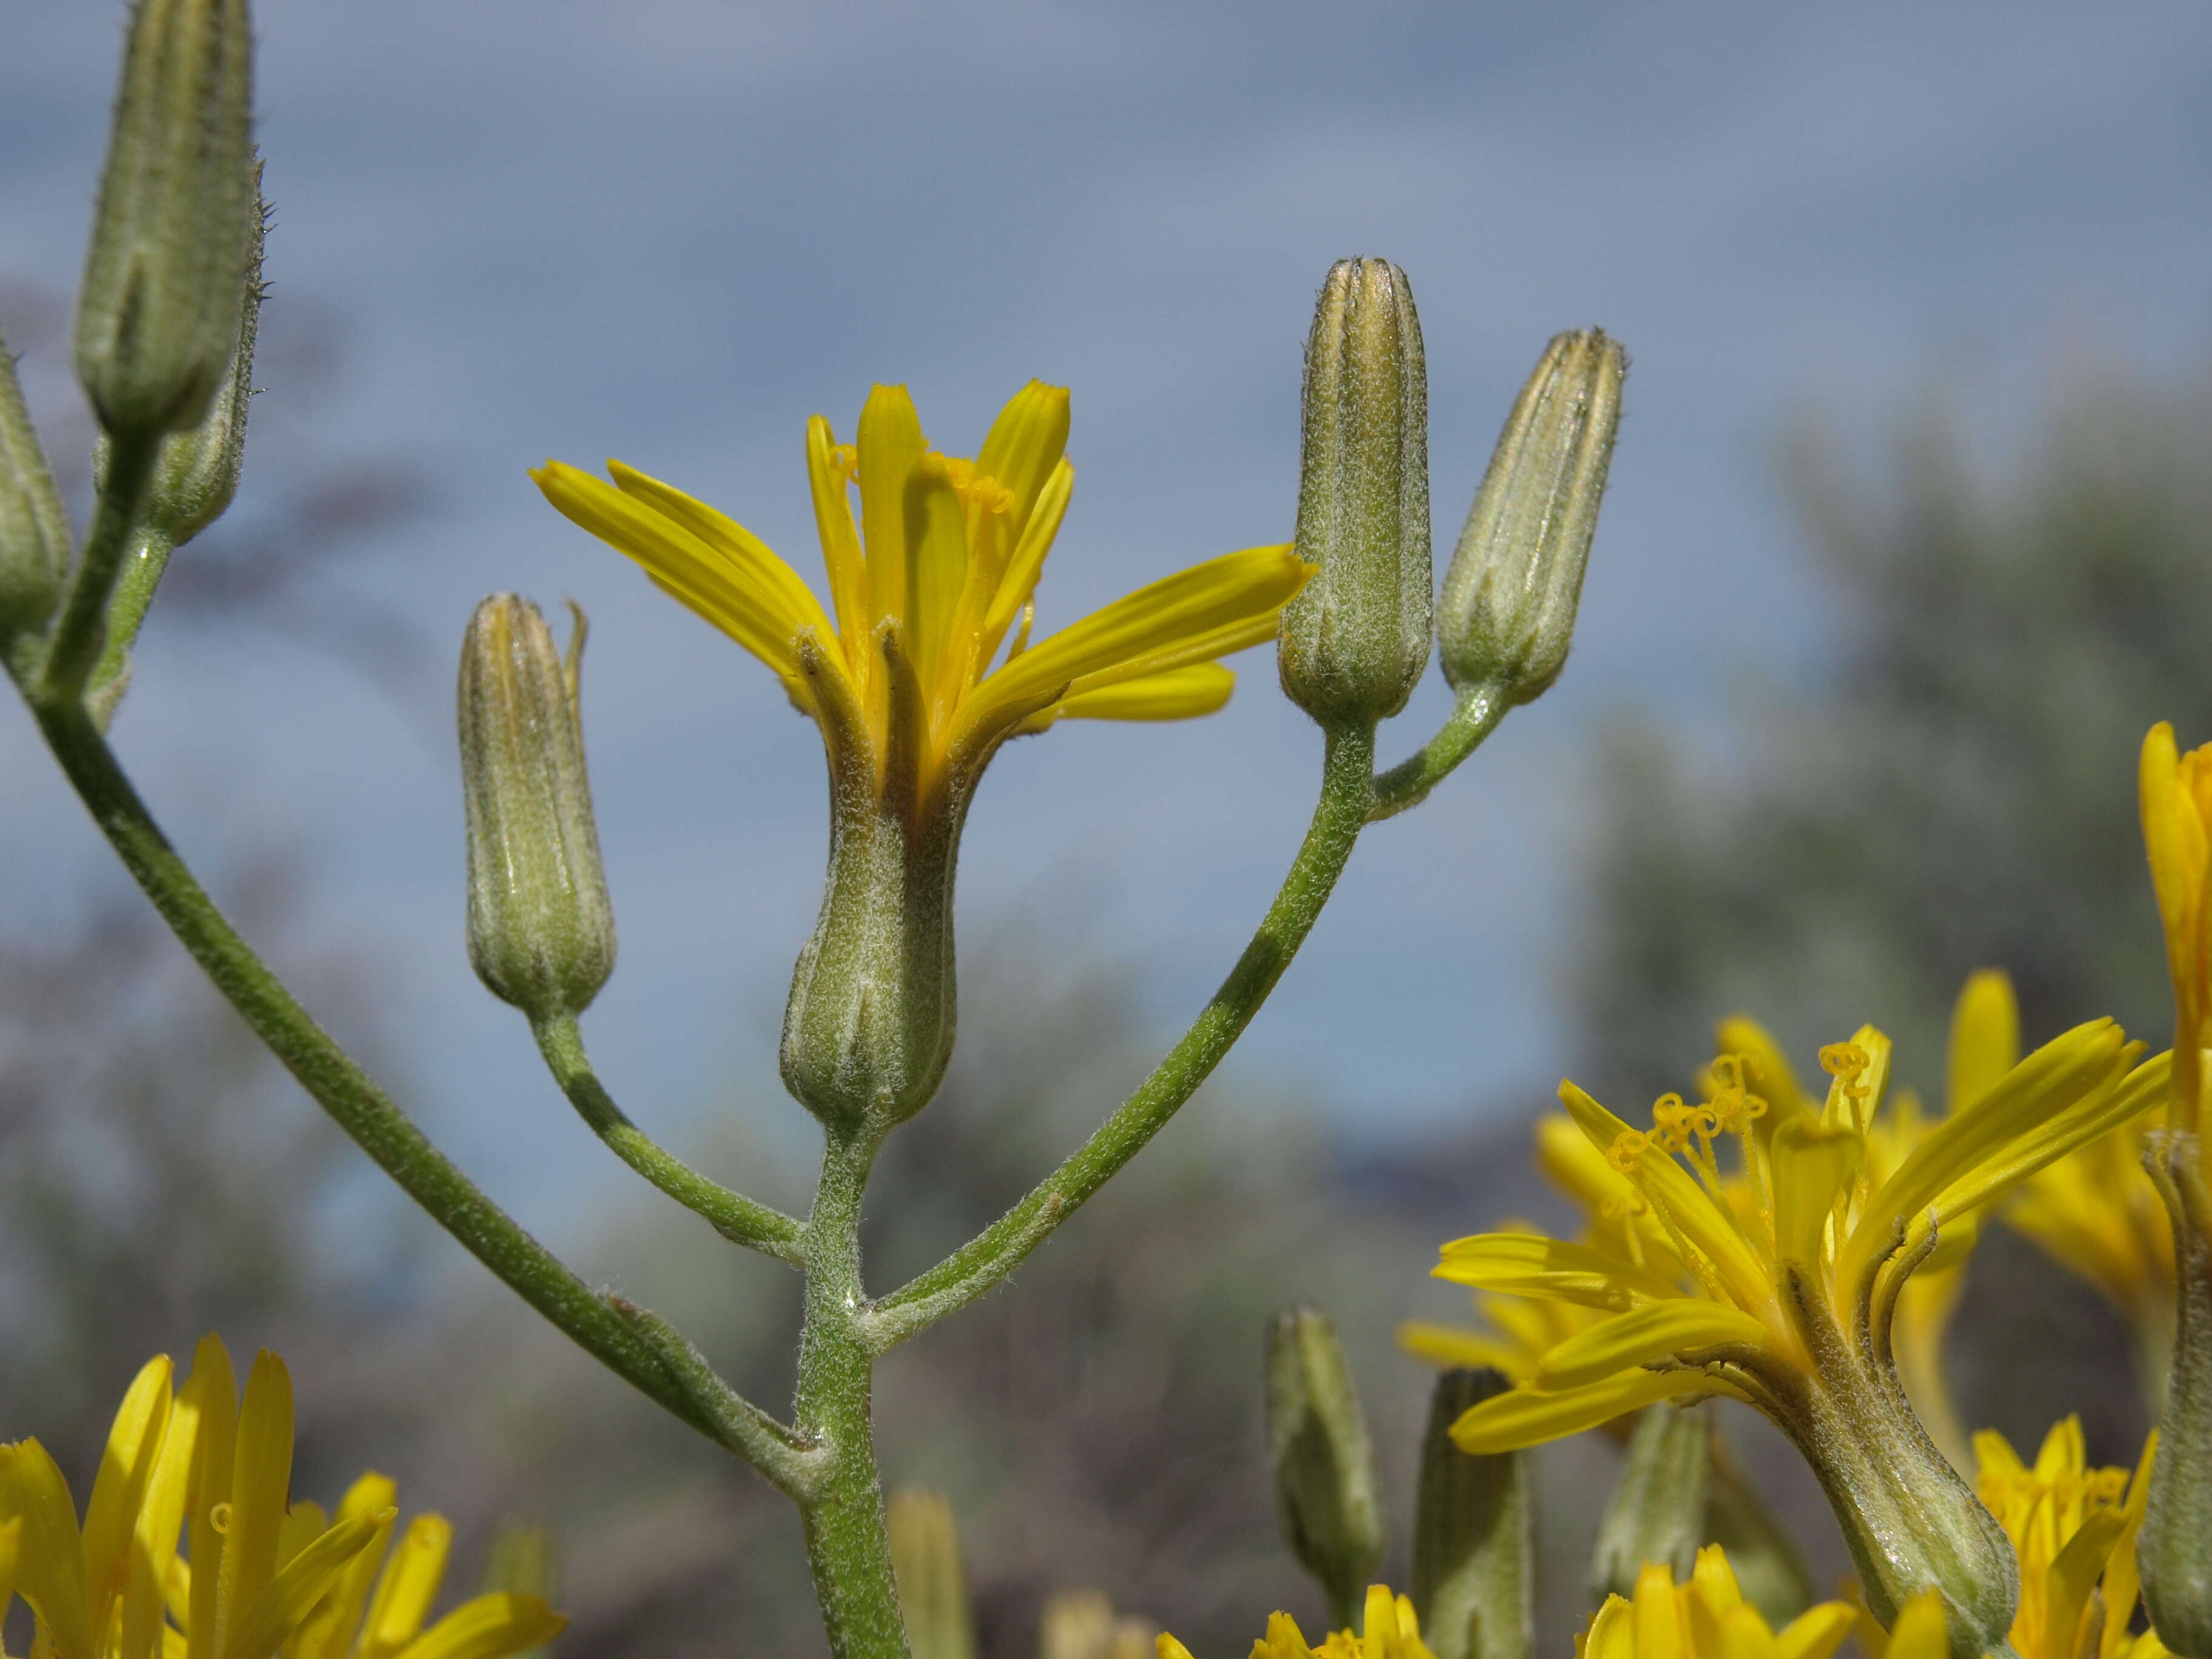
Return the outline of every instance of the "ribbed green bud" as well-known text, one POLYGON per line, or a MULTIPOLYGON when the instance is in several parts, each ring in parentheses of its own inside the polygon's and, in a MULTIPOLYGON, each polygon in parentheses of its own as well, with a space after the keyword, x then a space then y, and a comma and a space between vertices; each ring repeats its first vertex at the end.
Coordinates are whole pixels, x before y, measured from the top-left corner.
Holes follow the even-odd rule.
POLYGON ((1365 1587, 1382 1561, 1387 1544, 1370 1443, 1359 1400, 1341 1346, 1330 1322, 1318 1310, 1304 1307, 1277 1314, 1268 1328, 1266 1352, 1267 1429, 1282 1534, 1294 1557, 1329 1597, 1334 1629, 1355 1627, 1365 1587))
POLYGON ((615 963, 616 929, 601 864, 585 763, 579 708, 580 670, 586 623, 578 609, 565 662, 537 607, 514 594, 499 594, 479 604, 465 639, 459 672, 458 712, 469 862, 468 933, 471 963, 489 989, 537 1021, 581 1012, 605 982, 615 963))
POLYGON ((204 419, 189 430, 172 434, 162 444, 140 517, 143 523, 166 537, 172 548, 182 546, 214 523, 232 503, 240 479, 252 391, 252 376, 262 287, 264 215, 257 188, 249 223, 246 275, 234 320, 233 343, 222 384, 204 419))
POLYGON ((1609 1595, 1632 1600, 1635 1583, 1646 1563, 1669 1566, 1677 1582, 1687 1582, 1704 1534, 1711 1456, 1712 1425, 1709 1408, 1701 1405, 1679 1408, 1664 1403, 1645 1408, 1637 1423, 1620 1480, 1603 1514, 1590 1568, 1588 1588, 1592 1607, 1601 1606, 1609 1595))
POLYGON ((2212 1194, 2208 1194, 2196 1135, 2170 1131, 2152 1136, 2144 1160, 2168 1206, 2176 1244, 2177 1318, 2172 1361, 2137 1551, 2142 1595, 2153 1629, 2168 1650, 2184 1659, 2212 1659, 2212 1194))
POLYGON ((938 1492, 912 1487, 895 1491, 889 1499, 887 1518, 889 1544, 911 1659, 974 1659, 975 1647, 973 1619, 955 1518, 949 1501, 938 1492))
POLYGON ((1425 369, 1419 325, 1408 279, 1396 266, 1381 259, 1351 259, 1334 265, 1321 292, 1306 354, 1296 550, 1320 570, 1285 610, 1279 637, 1279 670, 1285 693, 1325 726, 1368 725, 1401 711, 1426 668, 1432 644, 1431 533, 1428 484, 1425 369))
POLYGON ((234 343, 255 200, 251 138, 251 37, 246 0, 139 0, 132 14, 112 131, 80 299, 76 347, 77 371, 102 424, 111 434, 143 439, 198 425, 222 386, 234 343))
POLYGON ((1533 1642, 1534 1551, 1528 1451, 1480 1455, 1462 1452, 1450 1440, 1449 1429, 1466 1411, 1510 1386, 1499 1372, 1488 1369, 1447 1370, 1437 1382, 1423 1443, 1413 1543, 1411 1594, 1425 1643, 1437 1659, 1526 1659, 1533 1642))
POLYGON ((4 340, 0 340, 0 648, 21 632, 41 630, 52 614, 71 556, 71 534, 67 514, 30 420, 4 340))
POLYGON ((1600 330, 1563 333, 1553 339, 1517 400, 1500 437, 1445 575, 1437 613, 1443 672, 1455 690, 1493 685, 1510 704, 1528 702, 1547 690, 1561 672, 1572 638, 1589 550, 1595 529, 1619 421, 1626 353, 1600 330))

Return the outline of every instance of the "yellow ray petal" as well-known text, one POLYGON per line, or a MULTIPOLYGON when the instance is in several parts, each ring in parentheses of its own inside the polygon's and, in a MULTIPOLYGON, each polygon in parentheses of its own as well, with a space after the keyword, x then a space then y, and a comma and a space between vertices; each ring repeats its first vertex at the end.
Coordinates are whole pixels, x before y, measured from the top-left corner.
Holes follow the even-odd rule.
POLYGON ((1478 1404, 1455 1422, 1449 1431, 1454 1443, 1465 1451, 1479 1455, 1508 1451, 1537 1444, 1594 1427, 1657 1401, 1703 1393, 1734 1393, 1725 1383, 1698 1370, 1627 1370, 1583 1387, 1552 1391, 1522 1386, 1478 1404))
POLYGON ((294 1430, 293 1394, 288 1369, 279 1356, 263 1349, 249 1372, 239 1416, 217 1601, 217 1650, 222 1659, 234 1659, 232 1650, 246 1613, 257 1605, 276 1576, 277 1550, 288 1501, 294 1430))
POLYGON ((453 1610, 402 1651, 399 1659, 501 1659, 547 1644, 565 1628, 568 1620, 553 1612, 541 1598, 532 1595, 495 1593, 478 1596, 453 1610))
POLYGON ((968 569, 967 513, 942 455, 925 453, 909 471, 904 497, 908 587, 902 601, 902 635, 921 685, 940 709, 948 703, 955 689, 949 682, 966 665, 949 660, 959 647, 951 636, 953 619, 959 607, 968 569))
POLYGON ((1218 664, 1208 661, 1067 696, 1050 711, 1058 718, 1153 721, 1194 718, 1216 712, 1229 702, 1236 681, 1235 672, 1218 664))
POLYGON ((1515 1346, 1462 1328, 1423 1322, 1406 1322, 1398 1327, 1394 1337, 1400 1350, 1424 1362, 1444 1367, 1493 1368, 1511 1376, 1519 1370, 1522 1355, 1515 1346))
POLYGON ((1675 1286, 1618 1258, 1583 1245, 1530 1234, 1492 1233, 1453 1241, 1443 1245, 1431 1276, 1458 1283, 1516 1294, 1556 1297, 1608 1311, 1624 1310, 1632 1299, 1671 1299, 1679 1295, 1675 1286))
POLYGON ((368 1542, 348 1560, 330 1591, 295 1633, 287 1649, 288 1659, 342 1659, 361 1621, 362 1610, 388 1548, 396 1512, 396 1483, 371 1471, 358 1478, 341 1502, 337 1519, 342 1523, 363 1516, 382 1517, 368 1542))
MULTIPOLYGON (((2090 1091, 2073 1104, 2015 1139, 1998 1155, 1971 1169, 1945 1188, 1930 1206, 1942 1222, 1985 1203, 2063 1157, 2155 1108, 2167 1090, 2172 1055, 2158 1056, 2111 1080, 2118 1085, 2090 1091)), ((2122 1049, 2116 1073, 2140 1051, 2141 1044, 2128 1044, 2122 1049)))
POLYGON ((1730 1346, 1761 1347, 1770 1340, 1768 1329, 1756 1318, 1720 1303, 1690 1297, 1644 1304, 1604 1321, 1563 1341, 1545 1356, 1539 1367, 1539 1379, 1547 1389, 1563 1390, 1593 1383, 1623 1370, 1674 1356, 1730 1346))
POLYGON ((186 1500, 188 1557, 198 1565, 190 1580, 190 1617, 186 1626, 189 1659, 216 1659, 222 1568, 227 1541, 225 1532, 216 1524, 219 1515, 227 1521, 234 1467, 238 1402, 234 1373, 228 1352, 219 1338, 210 1334, 202 1339, 195 1352, 192 1375, 182 1393, 196 1401, 198 1425, 186 1500))
POLYGON ((723 559, 749 584, 757 584, 769 595, 775 610, 795 619, 799 627, 811 626, 826 637, 830 623, 811 588, 792 567, 751 532, 710 505, 620 461, 609 460, 609 477, 623 495, 647 505, 685 530, 723 559))
POLYGON ((1070 398, 1067 390, 1032 380, 1012 398, 994 422, 976 459, 977 470, 1005 487, 1015 497, 1010 515, 1010 532, 1018 542, 1044 486, 1062 459, 1070 431, 1070 398))
POLYGON ((1777 1638, 1760 1614, 1750 1606, 1740 1605, 1728 1611, 1718 1621, 1717 1638, 1711 1650, 1699 1646, 1696 1659, 1705 1659, 1709 1650, 1715 1659, 1779 1659, 1777 1638))
POLYGON ((1777 1637, 1777 1659, 1829 1659, 1850 1633, 1856 1620, 1855 1610, 1845 1602, 1833 1601, 1814 1606, 1790 1622, 1777 1637))
POLYGON ((871 626, 898 613, 908 592, 905 491, 908 477, 927 447, 913 400, 903 386, 874 386, 860 416, 856 439, 862 532, 866 557, 871 626))
POLYGON ((20 1560, 23 1522, 21 1516, 15 1516, 0 1524, 0 1612, 3 1612, 10 1604, 15 1595, 20 1560))
POLYGON ((1948 1187, 2004 1152, 2008 1144, 2069 1107, 2107 1078, 2120 1060, 2125 1037, 2111 1019, 2098 1019, 2078 1026, 2033 1053, 1980 1099, 1937 1125, 1869 1199, 1838 1257, 1837 1279, 1849 1305, 1875 1261, 1894 1246, 1899 1223, 1920 1212, 1948 1187))
POLYGON ((1036 644, 984 682, 976 693, 978 701, 1005 702, 1138 662, 1157 662, 1152 672, 1170 666, 1177 645, 1249 625, 1277 611, 1302 586, 1310 570, 1285 544, 1225 555, 1150 584, 1036 644))
POLYGON ((1882 1659, 1948 1659, 1948 1620, 1940 1591, 1931 1588, 1913 1596, 1899 1613, 1890 1629, 1882 1659))
POLYGON ((1577 1643, 1577 1659, 1637 1659, 1634 1620, 1630 1602, 1617 1595, 1609 1595, 1593 1618, 1589 1629, 1577 1643))
POLYGON ((1787 1121, 1774 1134, 1772 1152, 1777 1255, 1780 1261, 1818 1268, 1822 1260, 1822 1236, 1835 1200, 1865 1161, 1863 1138, 1847 1127, 1825 1125, 1808 1113, 1787 1121))
POLYGON ((126 1584, 129 1542, 159 1455, 171 1405, 172 1364, 167 1355, 159 1355, 141 1367, 115 1416, 87 1508, 82 1533, 88 1603, 94 1632, 106 1632, 112 1611, 126 1584))
POLYGON ((738 563, 717 551, 689 528, 640 498, 568 464, 552 461, 530 474, 555 509, 642 566, 664 587, 785 677, 797 672, 792 641, 811 621, 826 637, 828 629, 817 602, 793 605, 781 580, 753 564, 738 563))
POLYGON ((851 653, 848 643, 867 640, 874 623, 867 610, 867 572, 851 508, 846 473, 836 464, 834 432, 826 418, 817 414, 810 418, 807 429, 806 454, 812 502, 841 640, 848 642, 848 657, 866 654, 851 653))
POLYGON ((2000 970, 1983 969, 1970 975, 1954 1006, 1948 1057, 1947 1110, 1954 1114, 1978 1100, 2004 1078, 2019 1059, 2019 1016, 2010 979, 2000 970))
MULTIPOLYGON (((202 1403, 208 1385, 200 1382, 196 1375, 177 1391, 170 1407, 159 1456, 134 1520, 121 1622, 121 1659, 155 1659, 171 1601, 169 1591, 178 1563, 177 1553, 196 1454, 202 1403)), ((189 1591, 183 1597, 189 1619, 189 1591)))
POLYGON ((0 1448, 0 1519, 21 1519, 22 1526, 18 1557, 16 1593, 32 1606, 42 1626, 51 1635, 58 1659, 94 1659, 94 1633, 85 1577, 85 1559, 73 1503, 63 1475, 40 1442, 32 1439, 0 1448))
POLYGON ((984 613, 979 656, 986 664, 994 657, 1008 629, 1031 599, 1045 561, 1068 508, 1075 473, 1073 465, 1063 458, 1048 477, 984 613))
POLYGON ((452 1528, 446 1518, 433 1512, 416 1516, 404 1534, 379 1580, 357 1649, 358 1659, 390 1659, 417 1636, 441 1585, 451 1544, 452 1528))
MULTIPOLYGON (((222 1659, 271 1659, 281 1644, 309 1613, 335 1583, 348 1561, 372 1541, 380 1526, 389 1522, 390 1514, 355 1516, 325 1530, 275 1575, 246 1608, 222 1650, 222 1659)), ((241 1440, 247 1435, 242 1412, 241 1440)))

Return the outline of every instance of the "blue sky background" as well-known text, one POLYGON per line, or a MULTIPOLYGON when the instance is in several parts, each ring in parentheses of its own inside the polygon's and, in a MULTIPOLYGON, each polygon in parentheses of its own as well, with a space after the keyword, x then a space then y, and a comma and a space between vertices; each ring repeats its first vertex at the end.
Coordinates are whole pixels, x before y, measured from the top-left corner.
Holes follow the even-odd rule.
MULTIPOLYGON (((2212 12, 2197 4, 1332 6, 705 4, 704 0, 386 0, 374 7, 259 0, 260 96, 277 300, 344 318, 349 358, 323 441, 418 459, 441 503, 336 585, 407 616, 444 650, 485 590, 578 598, 593 616, 586 720, 623 959, 587 1025, 610 1084, 645 1123, 679 1142, 713 1096, 744 1087, 767 1121, 795 1115, 774 1085, 774 1026, 792 958, 813 916, 824 838, 818 745, 762 669, 540 503, 525 467, 617 455, 717 501, 815 574, 802 422, 818 410, 848 430, 871 380, 907 380, 935 442, 970 453, 999 403, 1030 374, 1073 386, 1077 497, 1042 592, 1042 627, 1212 552, 1288 535, 1292 516, 1300 346, 1316 286, 1334 257, 1381 253, 1411 272, 1427 334, 1440 563, 1515 388, 1552 331, 1600 323, 1635 353, 1626 421, 1569 672, 1422 812, 1374 831, 1305 954, 1246 1042, 1248 1062, 1331 1102, 1347 1134, 1403 1136, 1550 1085, 1567 1046, 1554 995, 1593 733, 1626 703, 1719 734, 1732 687, 1798 679, 1820 656, 1821 602, 1770 479, 1778 423, 1809 403, 1866 429, 1939 369, 1965 368, 1993 430, 2008 431, 2069 357, 2114 354, 2157 373, 2202 360, 2212 232, 2212 12)), ((557 1237, 621 1182, 534 1070, 521 1022, 477 989, 463 957, 458 788, 449 740, 339 663, 283 641, 162 634, 158 615, 118 740, 178 841, 212 868, 241 844, 302 847, 309 929, 405 966, 392 1031, 410 1048, 416 1108, 536 1226, 557 1237)), ((969 831, 961 897, 974 924, 1027 906, 1144 969, 1164 1026, 1210 989, 1264 906, 1309 811, 1319 742, 1255 652, 1225 715, 1174 728, 1067 726, 1000 757, 969 831)), ((73 284, 98 167, 122 8, 100 0, 0 0, 0 283, 73 284)), ((33 922, 115 882, 20 712, 0 710, 3 908, 33 922)), ((1384 745, 1410 749, 1445 706, 1433 678, 1384 745)), ((296 392, 272 384, 254 418, 273 428, 296 392)))

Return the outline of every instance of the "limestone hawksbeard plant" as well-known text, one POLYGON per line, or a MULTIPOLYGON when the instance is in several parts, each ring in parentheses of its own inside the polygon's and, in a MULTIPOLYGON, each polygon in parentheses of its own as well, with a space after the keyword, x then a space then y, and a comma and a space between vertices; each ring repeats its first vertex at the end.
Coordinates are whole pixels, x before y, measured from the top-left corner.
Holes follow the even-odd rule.
MULTIPOLYGON (((515 593, 487 599, 465 631, 457 689, 469 884, 467 950, 486 987, 526 1017, 554 1083, 612 1152, 732 1242, 787 1264, 804 1279, 797 1386, 781 1415, 743 1397, 666 1319, 582 1280, 461 1171, 311 1017, 232 927, 161 830, 106 739, 131 688, 130 651, 173 553, 227 508, 243 459, 264 228, 250 125, 252 28, 246 0, 141 0, 133 11, 78 340, 78 367, 106 446, 90 529, 76 539, 3 352, 0 354, 0 658, 91 817, 187 950, 299 1083, 406 1193, 531 1306, 626 1382, 761 1474, 796 1505, 830 1646, 841 1659, 890 1659, 963 1627, 957 1616, 904 1619, 874 1454, 873 1370, 887 1351, 998 1285, 1159 1131, 1221 1062, 1292 962, 1369 823, 1417 806, 1564 663, 1617 425, 1625 355, 1601 331, 1560 335, 1517 405, 1444 582, 1475 599, 1432 615, 1425 362, 1409 280, 1387 260, 1345 261, 1328 274, 1307 345, 1299 499, 1255 510, 1254 546, 1200 561, 1055 629, 1045 564, 1074 499, 1068 392, 1034 380, 1017 392, 969 454, 933 442, 904 387, 875 387, 848 443, 818 415, 805 423, 805 464, 824 568, 822 594, 733 518, 619 461, 602 477, 556 460, 533 475, 550 503, 762 661, 819 732, 830 770, 830 854, 818 921, 799 951, 782 1028, 782 1080, 822 1127, 822 1176, 806 1215, 784 1214, 690 1168, 641 1131, 593 1070, 580 1023, 615 969, 616 913, 587 778, 580 614, 564 653, 534 605, 515 593), (935 1095, 957 1040, 953 918, 958 843, 983 771, 1005 743, 1069 719, 1181 720, 1220 710, 1234 680, 1222 658, 1276 640, 1278 678, 1321 726, 1321 781, 1310 827, 1249 944, 1182 1036, 1107 1120, 997 1222, 901 1287, 869 1284, 859 1232, 869 1177, 883 1141, 935 1095), (1453 704, 1439 730, 1395 767, 1376 769, 1377 728, 1427 671, 1442 631, 1453 704)), ((93 1659, 107 1614, 24 1578, 42 1619, 69 1621, 58 1659, 93 1659)), ((297 1558, 331 1558, 385 1523, 346 1510, 297 1558)), ((94 1494, 84 1553, 108 1560, 113 1507, 94 1494)), ((938 1579, 957 1549, 908 1547, 938 1579)), ((483 1643, 420 1659, 498 1659, 483 1643)), ((134 1642, 149 1630, 142 1596, 125 1626, 134 1642)), ((207 1522, 201 1488, 179 1525, 207 1522)))

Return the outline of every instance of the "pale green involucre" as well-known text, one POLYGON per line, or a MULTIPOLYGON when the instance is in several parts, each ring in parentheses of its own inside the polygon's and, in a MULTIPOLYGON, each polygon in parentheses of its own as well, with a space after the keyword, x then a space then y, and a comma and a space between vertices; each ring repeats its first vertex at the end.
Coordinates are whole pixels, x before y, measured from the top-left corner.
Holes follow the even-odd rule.
POLYGON ((20 633, 41 629, 53 611, 70 556, 71 536, 67 514, 27 413, 4 339, 0 341, 0 646, 20 633))
POLYGON ((1678 1582, 1688 1581, 1705 1535, 1711 1456, 1712 1422, 1710 1409, 1703 1404, 1682 1407, 1662 1402, 1645 1408, 1637 1423, 1618 1485, 1604 1512, 1591 1561, 1588 1589, 1592 1607, 1601 1607, 1610 1595, 1632 1601, 1637 1583, 1646 1563, 1667 1565, 1678 1582))
POLYGON ((248 241, 255 206, 251 136, 251 39, 246 0, 139 0, 131 21, 125 66, 81 295, 76 339, 77 371, 100 421, 110 433, 147 438, 198 426, 221 388, 237 337, 240 288, 247 280, 248 241))
POLYGON ((1410 1592, 1426 1644, 1437 1659, 1526 1659, 1534 1642, 1534 1554, 1529 1455, 1526 1450, 1479 1455, 1462 1452, 1450 1441, 1449 1429, 1467 1410, 1510 1386, 1496 1370, 1454 1369, 1438 1377, 1422 1448, 1413 1534, 1410 1592))
POLYGON ((460 661, 458 711, 468 847, 468 939, 471 963, 489 989, 537 1021, 577 1014, 588 1006, 612 972, 617 936, 597 841, 580 730, 577 679, 586 624, 580 611, 565 664, 537 607, 511 593, 483 600, 471 619, 460 661))
POLYGON ((1554 338, 1518 398, 1498 441, 1444 578, 1437 616, 1443 672, 1455 690, 1494 686, 1513 704, 1529 702, 1550 688, 1562 670, 1573 635, 1588 553, 1595 529, 1619 421, 1626 354, 1601 330, 1563 333, 1554 338))
POLYGON ((1431 534, 1428 485, 1425 369, 1419 324, 1409 283, 1403 272, 1384 259, 1352 259, 1334 265, 1322 291, 1307 348, 1296 551, 1320 570, 1285 610, 1279 640, 1279 668, 1285 693, 1325 726, 1372 723, 1401 710, 1426 667, 1432 644, 1431 534))
POLYGON ((1266 1359, 1267 1433, 1282 1533, 1293 1555, 1328 1594, 1338 1627, 1349 1627, 1364 1590, 1382 1560, 1387 1543, 1370 1441, 1358 1396, 1338 1337, 1328 1318, 1310 1307, 1277 1314, 1267 1331, 1266 1359))
POLYGON ((2196 1135, 2170 1130, 2151 1137, 2146 1162, 2168 1207, 2173 1228, 2177 1262, 2177 1317, 2173 1357, 2137 1552, 2143 1600, 2153 1628, 2167 1650, 2183 1659, 2212 1659, 2212 1195, 2206 1191, 2196 1135))

